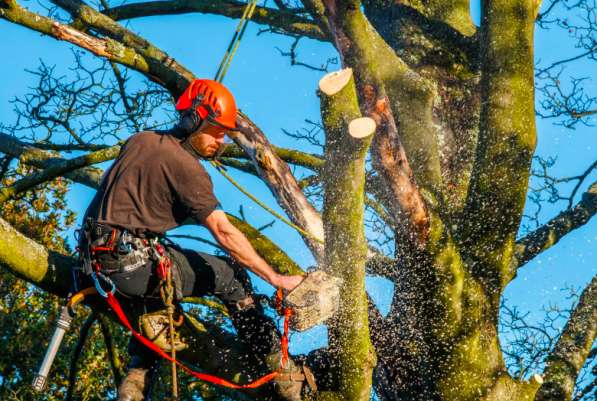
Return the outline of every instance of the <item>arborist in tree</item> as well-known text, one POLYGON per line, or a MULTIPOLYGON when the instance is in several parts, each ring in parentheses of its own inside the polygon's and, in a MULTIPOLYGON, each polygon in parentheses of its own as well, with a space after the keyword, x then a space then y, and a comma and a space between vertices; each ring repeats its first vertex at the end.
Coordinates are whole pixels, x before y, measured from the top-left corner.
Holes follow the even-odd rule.
MULTIPOLYGON (((247 239, 227 218, 214 194, 210 177, 198 160, 213 158, 223 143, 226 132, 236 128, 237 109, 232 94, 220 83, 210 80, 194 80, 179 99, 175 107, 180 113, 179 123, 169 131, 146 131, 134 134, 125 143, 119 156, 105 174, 99 189, 87 210, 79 244, 84 256, 84 267, 78 275, 79 289, 98 276, 114 283, 118 297, 128 310, 149 311, 156 305, 161 305, 159 263, 161 253, 171 261, 171 271, 177 300, 190 296, 215 295, 227 306, 235 328, 255 355, 260 355, 271 370, 278 370, 281 359, 280 335, 273 321, 264 314, 262 307, 253 297, 249 278, 244 268, 249 269, 275 287, 290 291, 303 281, 303 276, 286 276, 279 274, 258 255, 247 239), (219 257, 179 247, 163 240, 164 233, 190 220, 207 228, 230 257, 219 257)), ((118 388, 119 401, 137 401, 145 398, 158 360, 157 355, 132 338, 128 348, 131 358, 127 375, 118 388)), ((289 374, 276 377, 275 388, 284 399, 300 400, 305 377, 304 368, 290 361, 284 371, 289 374)))

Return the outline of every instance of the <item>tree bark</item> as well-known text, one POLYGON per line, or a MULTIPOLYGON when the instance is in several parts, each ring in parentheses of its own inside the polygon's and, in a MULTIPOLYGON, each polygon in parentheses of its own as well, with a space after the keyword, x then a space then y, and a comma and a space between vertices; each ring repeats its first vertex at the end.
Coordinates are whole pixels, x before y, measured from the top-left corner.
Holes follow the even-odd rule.
POLYGON ((476 261, 472 266, 476 276, 482 278, 488 290, 492 292, 496 309, 501 292, 514 273, 510 268, 510 260, 513 255, 515 240, 524 206, 532 157, 536 142, 534 103, 533 39, 534 17, 534 2, 530 0, 505 1, 496 0, 483 2, 482 77, 481 85, 482 105, 479 137, 474 168, 462 222, 464 229, 460 234, 468 256, 476 261))
POLYGON ((339 361, 341 389, 335 398, 339 400, 364 401, 370 399, 372 370, 375 365, 375 356, 369 337, 367 299, 365 289, 365 265, 367 253, 367 245, 364 233, 365 159, 376 123, 369 119, 369 128, 366 121, 357 121, 361 116, 358 105, 355 86, 351 70, 347 69, 326 75, 320 82, 322 118, 326 134, 325 152, 327 161, 324 175, 324 222, 326 242, 325 267, 330 273, 344 280, 341 290, 340 309, 330 328, 330 343, 339 361), (338 82, 334 79, 339 75, 345 77, 338 82), (325 85, 333 80, 336 85, 325 85))
MULTIPOLYGON (((171 15, 190 13, 202 13, 222 15, 232 18, 240 18, 247 4, 236 1, 202 0, 198 1, 180 0, 167 0, 163 1, 142 2, 112 7, 101 12, 116 21, 150 16, 171 15)), ((272 8, 257 6, 251 20, 256 23, 270 26, 290 35, 298 35, 326 42, 329 38, 319 26, 311 21, 287 10, 277 10, 272 8)))
POLYGON ((511 269, 514 270, 524 265, 544 251, 556 244, 565 236, 574 230, 581 227, 589 221, 597 212, 597 181, 590 186, 590 187, 582 196, 581 201, 572 208, 564 211, 545 224, 518 241, 516 243, 516 248, 512 263, 511 269))
POLYGON ((241 113, 238 122, 239 130, 228 133, 232 138, 244 151, 250 157, 260 176, 270 189, 280 205, 285 211, 292 222, 310 234, 310 236, 303 235, 303 239, 319 263, 323 261, 323 247, 322 243, 324 235, 322 219, 319 214, 307 199, 290 170, 287 164, 280 159, 265 136, 258 127, 241 113))

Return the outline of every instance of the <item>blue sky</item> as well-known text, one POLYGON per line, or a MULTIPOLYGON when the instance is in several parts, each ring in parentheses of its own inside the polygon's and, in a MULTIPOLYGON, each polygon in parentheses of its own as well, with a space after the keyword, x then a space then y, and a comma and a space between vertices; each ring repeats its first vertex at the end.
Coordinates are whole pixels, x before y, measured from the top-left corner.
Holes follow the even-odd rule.
MULTIPOLYGON (((298 147, 297 141, 282 134, 282 129, 293 131, 305 126, 304 119, 319 120, 319 103, 315 93, 318 81, 324 73, 289 65, 289 58, 280 56, 276 46, 286 51, 292 42, 290 38, 270 34, 256 35, 260 27, 251 23, 224 83, 235 92, 239 107, 259 125, 274 144, 286 147, 298 147)), ((541 307, 551 302, 564 304, 562 289, 569 285, 583 287, 597 272, 597 220, 594 219, 520 270, 518 278, 508 286, 505 296, 511 303, 531 312, 535 319, 542 318, 541 307)), ((189 14, 185 15, 133 20, 130 25, 199 76, 213 77, 237 21, 215 16, 189 14)), ((66 74, 72 60, 69 46, 0 19, 0 31, 4 40, 0 41, 0 53, 5 56, 0 66, 0 123, 14 123, 14 115, 9 100, 26 92, 36 82, 25 69, 35 69, 41 59, 66 74)), ((578 126, 576 131, 554 126, 552 121, 538 119, 538 144, 536 154, 546 157, 558 155, 558 160, 551 173, 556 176, 567 176, 579 174, 597 157, 597 146, 594 127, 578 126)), ((213 172, 216 193, 225 210, 236 213, 241 203, 251 224, 259 226, 273 220, 213 172)), ((536 58, 547 61, 575 53, 573 42, 562 34, 536 29, 536 58)), ((296 233, 279 222, 266 232, 296 260, 303 266, 313 265, 313 260, 296 233)), ((331 45, 303 39, 298 49, 301 60, 318 65, 337 55, 331 45)), ((280 211, 269 191, 258 179, 246 174, 237 173, 238 180, 268 204, 280 211)), ((390 288, 377 278, 368 281, 369 290, 383 312, 387 311, 391 297, 390 288)), ((69 196, 69 205, 81 215, 93 192, 76 184, 69 196)), ((540 220, 545 222, 566 206, 562 203, 544 206, 540 220)), ((576 74, 591 77, 592 65, 580 61, 568 67, 576 74)), ((322 331, 307 334, 306 342, 314 345, 320 340, 322 331)), ((183 228, 180 232, 197 234, 197 228, 183 228)), ((589 82, 589 93, 596 93, 594 80, 589 82)), ((584 188, 597 178, 595 171, 587 181, 584 188)), ((315 152, 319 149, 301 144, 302 149, 315 152)), ((473 3, 472 12, 478 21, 478 7, 473 3)), ((197 247, 195 243, 183 243, 187 246, 197 247)), ((35 7, 33 2, 22 3, 35 7)))

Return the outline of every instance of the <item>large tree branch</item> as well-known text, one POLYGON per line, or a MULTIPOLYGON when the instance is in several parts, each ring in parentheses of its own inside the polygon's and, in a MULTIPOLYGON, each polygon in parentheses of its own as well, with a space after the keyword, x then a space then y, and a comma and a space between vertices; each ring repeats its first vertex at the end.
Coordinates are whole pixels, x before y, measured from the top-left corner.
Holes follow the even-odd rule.
MULTIPOLYGON (((240 18, 246 6, 244 2, 226 0, 222 1, 214 0, 167 0, 163 1, 154 1, 126 4, 104 10, 101 12, 116 21, 150 16, 169 15, 191 13, 204 13, 221 15, 232 18, 240 18)), ((330 39, 319 26, 308 19, 298 15, 290 9, 284 10, 257 6, 251 20, 259 24, 268 25, 289 34, 303 36, 322 41, 329 41, 330 39)))
POLYGON ((373 164, 385 182, 386 196, 381 199, 395 221, 400 222, 407 216, 407 226, 416 233, 413 237, 424 239, 427 238, 428 218, 421 195, 414 180, 428 188, 436 188, 441 180, 437 155, 433 156, 436 146, 422 143, 432 139, 433 130, 426 130, 425 115, 431 112, 431 105, 426 103, 430 98, 428 89, 421 77, 409 69, 406 65, 383 40, 362 14, 358 2, 337 2, 329 0, 325 2, 336 45, 342 55, 344 63, 354 69, 362 112, 376 119, 379 127, 372 146, 373 164), (401 88, 396 94, 396 98, 389 99, 385 92, 386 87, 401 88), (391 101, 410 105, 405 108, 399 108, 394 112, 391 101), (423 104, 419 110, 414 104, 420 100, 423 104), (396 123, 395 114, 400 121, 400 133, 396 123), (408 136, 409 149, 404 139, 403 132, 408 136), (416 135, 410 129, 416 127, 416 135), (420 111, 423 115, 415 115, 420 111), (384 62, 378 63, 381 58, 384 62))
POLYGON ((340 393, 343 400, 357 401, 370 399, 371 377, 375 358, 368 327, 368 306, 364 280, 367 247, 364 229, 365 159, 376 126, 374 120, 361 117, 352 70, 345 69, 339 72, 326 75, 320 82, 322 119, 326 134, 326 167, 323 175, 324 189, 324 221, 326 243, 325 266, 332 274, 344 279, 340 295, 340 309, 330 328, 330 345, 337 351, 340 364, 340 393))
POLYGON ((323 245, 313 238, 324 239, 323 223, 319 214, 307 199, 290 170, 287 164, 280 159, 265 136, 260 129, 241 113, 237 121, 240 130, 228 133, 233 139, 250 157, 260 176, 268 186, 280 205, 285 211, 293 223, 310 234, 310 236, 302 236, 307 245, 319 262, 323 260, 323 245))
POLYGON ((175 96, 183 91, 193 77, 192 73, 161 50, 142 37, 125 28, 111 19, 79 0, 52 0, 53 3, 70 13, 74 20, 76 25, 82 23, 86 27, 90 28, 116 41, 116 46, 125 46, 133 50, 146 60, 152 79, 164 86, 175 96))
POLYGON ((0 188, 0 204, 14 197, 20 193, 28 190, 37 185, 48 181, 80 168, 110 160, 116 157, 120 149, 120 146, 115 146, 90 153, 78 157, 53 163, 48 167, 41 171, 22 178, 9 187, 0 188))
POLYGON ((4 220, 0 218, 0 266, 18 277, 36 285, 46 291, 63 297, 67 295, 71 287, 71 266, 74 262, 74 259, 53 251, 48 250, 20 233, 4 220))
POLYGON ((534 10, 532 0, 495 0, 484 2, 483 17, 481 104, 481 121, 476 156, 465 208, 460 225, 465 228, 459 233, 476 270, 474 273, 484 280, 497 294, 511 278, 510 264, 516 236, 524 206, 532 157, 536 142, 534 95, 533 46, 534 10))
POLYGON ((396 229, 397 236, 408 240, 409 244, 425 245, 428 239, 429 223, 429 217, 426 205, 417 186, 395 124, 391 109, 383 102, 378 102, 376 109, 372 114, 378 123, 379 128, 372 144, 372 160, 374 168, 378 171, 385 184, 381 186, 379 199, 389 212, 393 225, 396 229))
POLYGON ((578 303, 548 359, 544 373, 544 381, 535 397, 535 401, 551 401, 570 400, 575 386, 576 379, 588 356, 597 335, 597 277, 594 277, 582 294, 578 303))
POLYGON ((137 49, 145 49, 140 52, 122 43, 134 44, 137 37, 121 27, 103 26, 104 30, 113 29, 123 34, 123 42, 109 38, 100 39, 82 32, 44 16, 29 11, 21 6, 14 0, 0 0, 0 17, 12 22, 61 40, 67 41, 91 52, 96 55, 121 64, 140 72, 152 80, 164 86, 174 94, 182 93, 192 78, 192 74, 175 63, 173 59, 167 56, 156 48, 143 41, 137 44, 137 49))
POLYGON ((557 243, 565 236, 572 231, 586 224, 597 212, 597 181, 590 186, 590 188, 583 195, 581 201, 572 208, 562 212, 547 223, 516 242, 516 250, 512 262, 512 268, 514 271, 519 267, 523 266, 539 254, 557 243))

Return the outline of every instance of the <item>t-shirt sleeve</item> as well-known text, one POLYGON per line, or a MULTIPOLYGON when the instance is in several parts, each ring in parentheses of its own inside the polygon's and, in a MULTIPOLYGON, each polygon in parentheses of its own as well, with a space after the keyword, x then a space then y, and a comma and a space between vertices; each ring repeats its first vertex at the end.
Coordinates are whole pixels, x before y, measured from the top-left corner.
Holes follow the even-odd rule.
POLYGON ((194 219, 200 224, 203 224, 206 218, 219 206, 219 202, 213 192, 213 185, 210 176, 201 164, 196 160, 186 160, 175 167, 172 183, 177 197, 181 204, 186 209, 189 216, 194 219))

